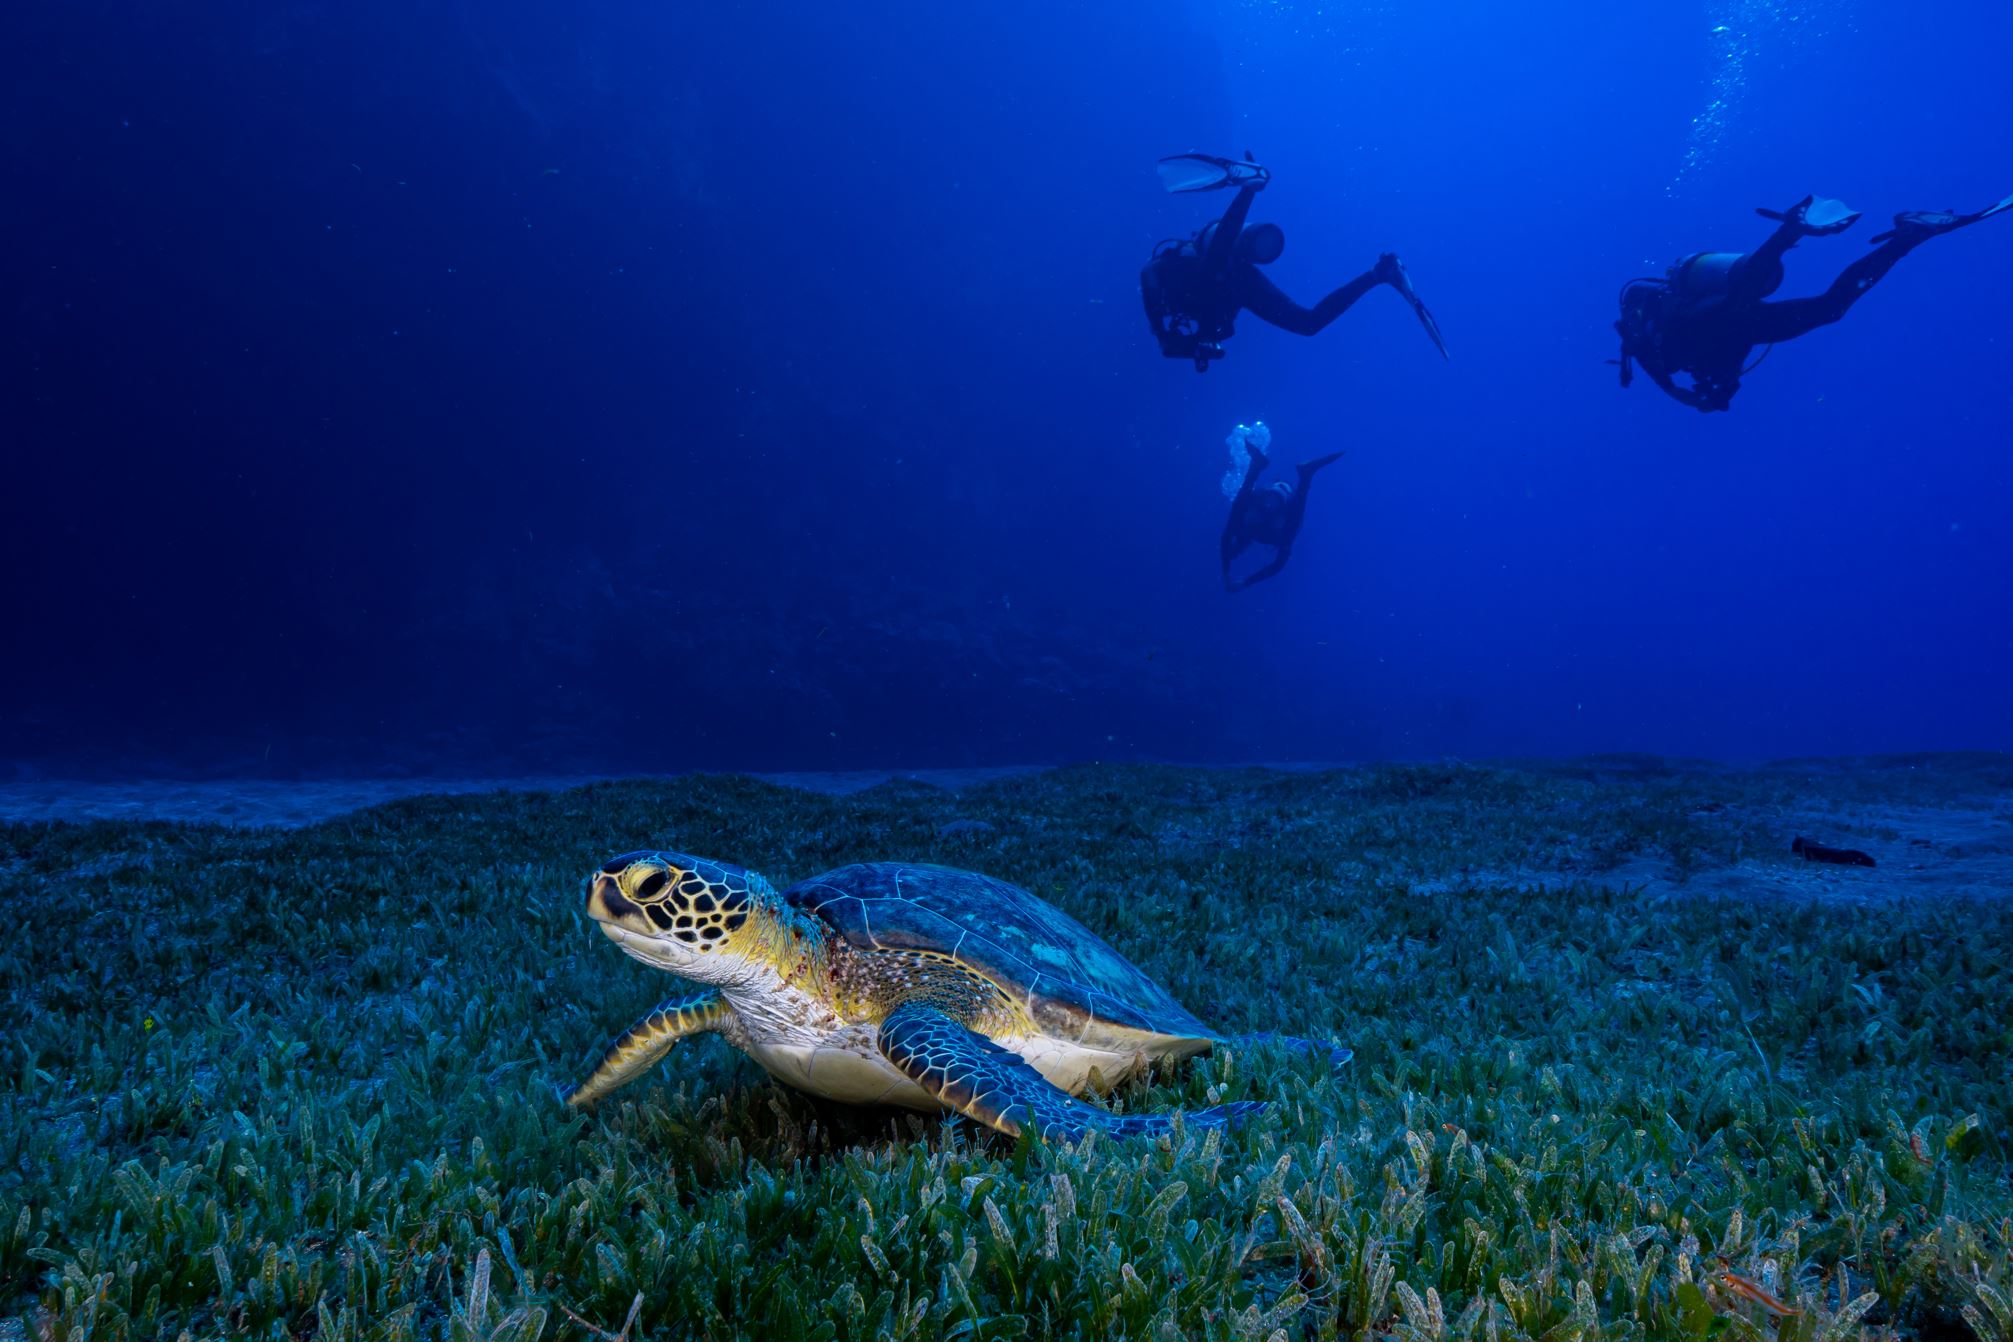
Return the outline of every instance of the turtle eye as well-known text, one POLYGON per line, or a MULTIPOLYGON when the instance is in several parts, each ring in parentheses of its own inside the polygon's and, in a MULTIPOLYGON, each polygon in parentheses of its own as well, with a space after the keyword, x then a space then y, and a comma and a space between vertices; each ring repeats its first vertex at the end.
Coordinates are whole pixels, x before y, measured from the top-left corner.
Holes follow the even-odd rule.
POLYGON ((648 874, 637 884, 632 897, 641 900, 649 900, 657 898, 669 883, 670 875, 661 868, 648 874))

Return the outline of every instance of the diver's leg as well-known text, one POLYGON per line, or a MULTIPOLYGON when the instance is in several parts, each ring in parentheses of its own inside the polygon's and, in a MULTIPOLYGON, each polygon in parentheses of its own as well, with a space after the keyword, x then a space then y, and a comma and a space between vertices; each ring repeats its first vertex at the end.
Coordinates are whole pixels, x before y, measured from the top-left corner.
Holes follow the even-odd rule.
POLYGON ((1805 223, 1804 214, 1814 198, 1806 197, 1801 203, 1780 214, 1771 212, 1765 216, 1780 220, 1777 228, 1746 257, 1757 262, 1760 269, 1780 272, 1785 254, 1803 238, 1812 235, 1814 231, 1805 223))
POLYGON ((1373 269, 1351 280, 1327 295, 1317 303, 1313 311, 1317 331, 1338 318, 1373 288, 1384 281, 1373 269))
POLYGON ((1284 547, 1289 549, 1296 538, 1303 522, 1312 481, 1319 471, 1339 460, 1343 453, 1339 451, 1297 465, 1296 469, 1297 479, 1283 527, 1284 547))
POLYGON ((1774 294, 1784 279, 1783 257, 1802 238, 1835 234, 1850 226, 1860 216, 1840 201, 1807 196, 1786 211, 1758 210, 1761 216, 1779 221, 1779 226, 1761 245, 1734 264, 1728 275, 1729 293, 1736 302, 1757 302, 1774 294))
POLYGON ((1906 212, 1895 216, 1895 229, 1875 236, 1880 245, 1846 268, 1823 294, 1812 298, 1760 305, 1753 314, 1750 334, 1754 343, 1760 344, 1789 339, 1842 318, 1850 307, 1907 253, 1926 240, 2013 209, 2013 196, 1967 216, 1943 212, 1906 212))
POLYGON ((1268 323, 1298 335, 1311 336, 1318 333, 1383 280, 1374 270, 1359 276, 1326 296, 1310 310, 1295 303, 1253 267, 1245 266, 1240 279, 1238 294, 1241 306, 1268 323))
POLYGON ((1898 235, 1871 251, 1846 268, 1823 294, 1809 298, 1759 304, 1750 314, 1744 335, 1754 344, 1768 344, 1790 339, 1841 319, 1850 307, 1916 245, 1917 239, 1898 235))
MULTIPOLYGON (((1284 514, 1280 520, 1274 565, 1267 571, 1262 571, 1262 576, 1270 576, 1283 567, 1303 525, 1312 481, 1320 466, 1332 461, 1333 457, 1316 462, 1304 463, 1297 469, 1298 480, 1284 514)), ((1253 575, 1250 581, 1259 581, 1261 575, 1253 575)))
POLYGON ((1894 215, 1894 228, 1873 237, 1871 241, 1876 244, 1898 236, 1907 237, 1916 242, 1964 227, 2013 210, 2013 196, 2009 196, 1985 208, 1965 215, 1947 211, 1908 211, 1894 215))
POLYGON ((1242 186, 1230 205, 1211 233, 1204 259, 1211 273, 1221 274, 1230 267, 1236 241, 1242 231, 1256 193, 1266 185, 1266 179, 1252 179, 1242 186))
POLYGON ((1727 297, 1736 304, 1757 303, 1775 293, 1785 278, 1784 255, 1802 238, 1811 234, 1802 221, 1803 208, 1810 203, 1809 198, 1780 217, 1783 221, 1763 243, 1734 262, 1727 272, 1727 297))
POLYGON ((1743 256, 1730 267, 1727 274, 1727 296, 1734 304, 1753 304, 1766 299, 1780 287, 1786 276, 1781 254, 1796 242, 1794 236, 1779 249, 1773 245, 1790 227, 1786 225, 1759 249, 1743 256))
POLYGON ((1296 467, 1298 482, 1296 489, 1296 496, 1304 497, 1306 489, 1317 472, 1339 460, 1345 454, 1341 451, 1337 451, 1319 458, 1300 463, 1296 467))

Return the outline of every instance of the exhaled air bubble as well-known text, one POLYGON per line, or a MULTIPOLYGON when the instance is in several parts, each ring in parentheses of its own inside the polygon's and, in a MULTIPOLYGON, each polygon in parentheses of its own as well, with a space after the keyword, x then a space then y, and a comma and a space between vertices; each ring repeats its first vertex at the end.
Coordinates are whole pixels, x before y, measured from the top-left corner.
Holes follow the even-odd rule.
POLYGON ((1706 15, 1710 97, 1704 110, 1693 119, 1680 167, 1665 191, 1675 196, 1690 180, 1712 166, 1747 95, 1751 68, 1774 69, 1782 66, 1786 55, 1815 40, 1822 40, 1839 20, 1844 0, 1710 0, 1706 15))

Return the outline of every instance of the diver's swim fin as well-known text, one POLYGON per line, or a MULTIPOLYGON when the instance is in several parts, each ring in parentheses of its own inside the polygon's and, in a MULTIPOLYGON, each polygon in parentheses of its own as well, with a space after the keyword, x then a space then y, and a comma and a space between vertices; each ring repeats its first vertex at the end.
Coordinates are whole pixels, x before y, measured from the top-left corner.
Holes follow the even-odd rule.
POLYGON ((1392 286, 1411 306, 1444 360, 1451 360, 1442 334, 1436 320, 1413 288, 1402 263, 1393 255, 1391 263, 1396 275, 1390 281, 1392 286))
POLYGON ((1961 215, 1948 211, 1916 211, 1899 213, 1894 217, 1895 227, 1871 238, 1870 243, 1878 244, 1905 232, 1911 233, 1919 240, 1958 229, 2013 209, 2013 196, 2009 196, 1994 204, 1973 213, 1961 215))
POLYGON ((1851 209, 1840 200, 1810 195, 1785 212, 1758 207, 1756 213, 1764 218, 1797 225, 1804 236, 1829 236, 1843 231, 1859 219, 1861 213, 1851 209))
POLYGON ((1163 157, 1158 161, 1157 170, 1164 188, 1171 193, 1206 191, 1232 186, 1241 186, 1248 181, 1269 178, 1269 171, 1248 156, 1243 161, 1198 153, 1190 153, 1163 157))

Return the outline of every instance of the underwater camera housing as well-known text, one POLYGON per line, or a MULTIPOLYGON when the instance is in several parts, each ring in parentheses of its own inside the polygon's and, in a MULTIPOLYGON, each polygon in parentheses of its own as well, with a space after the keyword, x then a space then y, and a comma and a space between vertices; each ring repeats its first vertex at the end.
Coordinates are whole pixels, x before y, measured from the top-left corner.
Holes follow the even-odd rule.
POLYGON ((1193 358, 1195 367, 1198 372, 1207 372, 1210 361, 1222 358, 1226 352, 1219 343, 1212 341, 1201 341, 1196 346, 1193 358))

